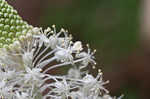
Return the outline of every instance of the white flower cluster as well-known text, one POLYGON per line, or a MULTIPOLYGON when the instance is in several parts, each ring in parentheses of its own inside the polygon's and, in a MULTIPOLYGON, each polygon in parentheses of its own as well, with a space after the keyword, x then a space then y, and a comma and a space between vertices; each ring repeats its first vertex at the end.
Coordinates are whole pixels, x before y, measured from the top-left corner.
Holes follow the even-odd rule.
MULTIPOLYGON (((53 24, 52 29, 48 28, 44 31, 40 28, 35 28, 30 31, 24 36, 20 36, 19 40, 14 42, 9 48, 1 48, 0 51, 0 99, 117 99, 115 97, 110 97, 108 90, 103 87, 108 81, 104 82, 102 79, 102 74, 100 69, 96 77, 92 76, 87 69, 90 68, 95 68, 96 63, 94 60, 94 56, 95 51, 91 51, 88 44, 87 47, 87 51, 83 49, 81 41, 72 42, 72 36, 68 34, 67 30, 62 29, 57 33, 55 26, 53 24), (65 66, 71 66, 66 75, 55 75, 51 73, 51 70, 61 67, 65 66)), ((118 99, 122 99, 119 97, 118 99)))

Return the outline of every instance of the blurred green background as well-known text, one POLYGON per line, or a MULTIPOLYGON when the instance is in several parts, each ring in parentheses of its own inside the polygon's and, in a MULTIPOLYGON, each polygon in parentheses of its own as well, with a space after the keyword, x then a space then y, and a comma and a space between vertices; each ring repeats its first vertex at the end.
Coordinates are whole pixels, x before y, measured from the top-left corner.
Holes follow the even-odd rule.
MULTIPOLYGON (((102 69, 104 75, 104 79, 108 80, 109 78, 110 82, 107 87, 110 91, 112 95, 118 96, 124 94, 124 99, 150 99, 149 92, 150 87, 149 85, 150 79, 146 76, 150 75, 149 60, 149 49, 145 53, 145 48, 141 46, 140 40, 140 36, 141 26, 140 22, 141 10, 141 4, 142 4, 140 0, 54 0, 33 0, 29 1, 23 0, 17 0, 13 1, 8 2, 13 5, 19 12, 21 16, 31 24, 35 26, 40 26, 45 28, 54 24, 56 25, 59 30, 62 27, 68 30, 73 36, 75 40, 82 40, 85 46, 88 42, 92 48, 97 49, 96 58, 98 62, 97 67, 102 69)), ((92 72, 95 73, 95 71, 92 72)))
POLYGON ((67 29, 72 33, 76 40, 81 40, 85 43, 90 43, 91 47, 97 49, 99 54, 97 58, 102 57, 104 63, 109 65, 114 61, 119 58, 123 58, 128 56, 137 46, 138 35, 139 27, 138 23, 139 23, 138 13, 139 9, 139 0, 72 0, 61 1, 57 0, 58 2, 53 2, 45 9, 44 10, 43 14, 40 18, 40 26, 44 26, 45 27, 50 26, 55 23, 57 27, 63 27, 67 29), (63 1, 66 3, 62 4, 61 4, 63 1))

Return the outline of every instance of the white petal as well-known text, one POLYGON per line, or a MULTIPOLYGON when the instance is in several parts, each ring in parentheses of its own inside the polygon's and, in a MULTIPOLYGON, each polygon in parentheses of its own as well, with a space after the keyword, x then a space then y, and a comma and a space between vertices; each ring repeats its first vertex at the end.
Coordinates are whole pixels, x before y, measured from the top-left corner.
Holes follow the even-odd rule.
POLYGON ((79 51, 80 51, 84 48, 82 48, 82 43, 80 41, 76 41, 78 42, 75 42, 72 48, 72 50, 79 51))

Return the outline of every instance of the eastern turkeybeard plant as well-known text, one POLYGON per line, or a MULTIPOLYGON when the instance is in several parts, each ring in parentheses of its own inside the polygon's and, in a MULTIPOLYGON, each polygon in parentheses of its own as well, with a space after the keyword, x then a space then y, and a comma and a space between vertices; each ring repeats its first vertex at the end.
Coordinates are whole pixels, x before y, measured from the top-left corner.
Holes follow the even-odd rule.
POLYGON ((0 0, 0 99, 121 99, 121 97, 118 98, 109 96, 109 91, 103 86, 109 81, 103 81, 102 77, 102 73, 99 68, 96 78, 89 72, 88 68, 95 68, 96 63, 93 55, 97 52, 91 50, 88 44, 84 50, 81 41, 77 41, 73 42, 72 37, 67 30, 63 29, 57 32, 54 24, 50 29, 49 27, 44 30, 41 28, 32 26, 27 24, 27 22, 23 21, 21 17, 17 13, 17 11, 13 9, 13 7, 8 4, 5 0, 0 0), (66 67, 66 66, 70 68, 66 74, 54 74, 50 71, 63 67, 66 67))

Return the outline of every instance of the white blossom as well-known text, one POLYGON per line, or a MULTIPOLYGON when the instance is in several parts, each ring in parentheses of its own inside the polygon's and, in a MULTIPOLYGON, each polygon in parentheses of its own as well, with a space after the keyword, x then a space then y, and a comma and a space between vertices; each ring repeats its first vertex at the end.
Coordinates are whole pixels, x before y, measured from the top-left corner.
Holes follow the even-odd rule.
POLYGON ((90 62, 92 65, 96 65, 96 63, 94 59, 96 58, 93 56, 96 51, 95 49, 92 53, 91 51, 92 50, 88 48, 88 52, 83 52, 76 54, 76 57, 79 58, 85 58, 82 62, 82 67, 80 68, 84 68, 88 66, 90 62))
POLYGON ((41 80, 44 76, 45 75, 41 73, 40 74, 41 70, 40 68, 34 68, 32 69, 28 67, 25 67, 25 72, 26 70, 25 77, 25 83, 26 83, 30 81, 37 82, 41 80))
MULTIPOLYGON (((11 45, 10 45, 8 49, 4 48, 0 48, 0 95, 7 99, 37 99, 38 96, 41 99, 80 99, 117 99, 109 95, 109 91, 103 86, 109 82, 107 81, 103 81, 102 73, 98 73, 96 77, 94 77, 86 67, 92 65, 96 65, 94 54, 95 54, 95 50, 92 52, 88 45, 87 52, 83 49, 81 40, 75 42, 71 41, 72 37, 68 35, 67 30, 61 29, 61 31, 57 33, 55 26, 53 24, 52 29, 48 28, 44 31, 40 28, 36 27, 31 30, 25 35, 18 38, 20 39, 16 41, 11 45), (64 66, 69 66, 68 74, 61 74, 55 75, 50 72, 52 70, 64 66)), ((121 97, 117 98, 121 99, 121 97)))

